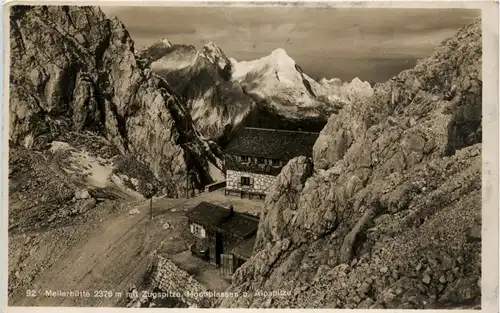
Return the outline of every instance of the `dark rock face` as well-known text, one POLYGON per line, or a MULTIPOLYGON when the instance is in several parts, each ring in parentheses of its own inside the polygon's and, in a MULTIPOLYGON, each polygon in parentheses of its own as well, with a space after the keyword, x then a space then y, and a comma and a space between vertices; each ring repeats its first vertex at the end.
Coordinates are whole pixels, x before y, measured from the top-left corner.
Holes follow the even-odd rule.
POLYGON ((78 131, 90 130, 105 137, 124 154, 131 154, 150 169, 157 178, 164 182, 171 196, 179 195, 180 183, 184 180, 187 164, 192 168, 192 179, 199 188, 212 180, 207 168, 209 161, 220 167, 220 162, 212 152, 208 143, 201 140, 193 127, 191 118, 181 100, 176 97, 165 81, 137 63, 134 53, 134 44, 123 24, 116 19, 109 19, 96 7, 56 6, 14 6, 12 10, 10 23, 11 53, 10 98, 10 139, 13 143, 36 149, 40 149, 69 130, 78 131))
POLYGON ((341 109, 337 116, 332 116, 315 144, 313 161, 302 158, 292 159, 279 176, 266 201, 252 258, 235 272, 230 290, 252 294, 258 290, 290 290, 290 294, 270 300, 257 295, 235 299, 224 299, 222 307, 409 308, 414 309, 472 307, 480 305, 481 251, 480 235, 481 207, 481 22, 477 21, 459 30, 455 37, 443 42, 429 57, 419 62, 414 69, 403 72, 386 83, 377 85, 372 97, 362 97, 341 109))
POLYGON ((255 106, 254 101, 243 93, 241 86, 230 81, 231 73, 231 62, 219 48, 213 44, 209 44, 197 50, 192 46, 181 45, 161 46, 157 43, 137 53, 137 57, 144 65, 149 67, 157 74, 165 79, 174 91, 178 95, 185 101, 193 119, 201 134, 208 138, 220 141, 226 140, 233 130, 233 125, 240 123, 255 106))

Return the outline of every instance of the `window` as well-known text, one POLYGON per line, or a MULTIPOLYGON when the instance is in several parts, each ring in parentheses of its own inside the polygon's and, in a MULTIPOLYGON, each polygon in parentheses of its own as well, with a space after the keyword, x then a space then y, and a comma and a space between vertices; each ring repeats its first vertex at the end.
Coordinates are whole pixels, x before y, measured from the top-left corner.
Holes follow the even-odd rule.
POLYGON ((272 165, 275 166, 281 166, 281 160, 277 159, 273 159, 272 161, 272 165))
POLYGON ((257 158, 257 163, 260 164, 266 164, 266 159, 262 158, 257 158))
POLYGON ((253 184, 253 179, 249 177, 241 177, 241 185, 244 186, 252 186, 253 184))
POLYGON ((205 238, 206 237, 205 230, 202 226, 194 223, 190 225, 191 231, 191 233, 196 236, 201 238, 205 238))
POLYGON ((242 163, 249 163, 249 161, 250 161, 248 156, 240 156, 240 159, 242 163))

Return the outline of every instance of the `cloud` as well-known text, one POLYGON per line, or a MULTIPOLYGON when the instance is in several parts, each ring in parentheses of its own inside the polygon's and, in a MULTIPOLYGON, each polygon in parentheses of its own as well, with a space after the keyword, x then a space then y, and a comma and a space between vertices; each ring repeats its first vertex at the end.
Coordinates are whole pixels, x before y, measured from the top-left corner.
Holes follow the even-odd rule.
POLYGON ((167 37, 171 42, 194 45, 198 47, 208 41, 212 41, 219 45, 227 55, 238 60, 249 60, 265 56, 275 49, 282 48, 308 73, 315 76, 336 77, 345 76, 347 80, 357 76, 363 79, 370 77, 381 79, 395 75, 405 66, 412 67, 416 59, 425 57, 443 40, 451 36, 460 28, 480 16, 480 11, 461 9, 400 9, 378 8, 337 8, 277 7, 239 7, 223 6, 221 7, 104 7, 103 11, 107 14, 117 16, 125 25, 138 46, 150 45, 162 37, 167 37))
POLYGON ((228 29, 206 28, 197 28, 195 32, 197 36, 200 40, 200 42, 205 42, 205 43, 210 41, 215 42, 217 42, 228 37, 229 35, 229 31, 228 29))
POLYGON ((135 25, 132 29, 134 36, 144 36, 158 39, 160 35, 161 36, 176 35, 176 36, 183 35, 194 35, 196 32, 195 28, 187 26, 182 26, 171 28, 167 28, 159 26, 143 25, 135 25))

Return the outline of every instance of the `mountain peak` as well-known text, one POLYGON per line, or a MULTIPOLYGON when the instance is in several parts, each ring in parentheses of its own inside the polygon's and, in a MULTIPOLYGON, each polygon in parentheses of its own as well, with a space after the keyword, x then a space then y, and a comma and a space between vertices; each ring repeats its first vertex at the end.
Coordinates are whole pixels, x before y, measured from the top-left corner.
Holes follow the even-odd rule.
POLYGON ((220 48, 220 47, 215 44, 215 43, 211 41, 201 47, 198 52, 203 55, 207 56, 211 55, 214 56, 222 56, 225 58, 226 58, 225 54, 223 52, 220 48))
POLYGON ((325 86, 342 86, 343 83, 341 79, 337 78, 333 78, 327 79, 328 78, 323 78, 318 82, 321 84, 325 86))
POLYGON ((288 55, 284 49, 282 48, 278 48, 274 50, 271 53, 272 56, 288 56, 288 55))
POLYGON ((165 38, 161 38, 160 43, 167 47, 172 47, 172 43, 167 39, 165 38))
POLYGON ((350 83, 350 85, 354 86, 363 87, 370 87, 371 89, 371 84, 369 82, 365 81, 362 80, 357 77, 354 77, 350 83))
POLYGON ((286 52, 283 48, 279 48, 274 50, 273 50, 270 55, 270 57, 274 62, 281 63, 291 63, 295 64, 295 62, 286 52))
POLYGON ((199 49, 197 52, 198 57, 202 57, 210 62, 210 63, 219 65, 219 67, 223 69, 227 64, 231 65, 231 63, 224 53, 214 42, 210 41, 199 49))
POLYGON ((213 50, 220 50, 220 47, 219 49, 218 45, 211 41, 209 41, 209 42, 205 44, 202 48, 205 48, 213 50))

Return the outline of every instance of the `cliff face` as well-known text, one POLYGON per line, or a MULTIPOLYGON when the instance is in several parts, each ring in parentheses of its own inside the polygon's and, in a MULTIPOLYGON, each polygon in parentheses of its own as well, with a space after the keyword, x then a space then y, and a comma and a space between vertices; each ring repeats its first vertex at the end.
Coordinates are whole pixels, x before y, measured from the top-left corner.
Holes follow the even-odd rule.
POLYGON ((138 58, 144 64, 149 67, 157 74, 165 79, 177 94, 184 99, 197 128, 206 138, 225 141, 236 125, 241 123, 255 106, 254 101, 243 93, 242 87, 230 80, 233 65, 220 48, 211 42, 197 50, 194 46, 178 45, 172 45, 157 43, 138 52, 138 58))
POLYGON ((133 42, 122 23, 116 19, 109 19, 96 7, 56 6, 14 6, 12 10, 10 24, 11 52, 10 99, 10 140, 15 144, 21 144, 32 149, 43 149, 45 145, 71 130, 77 132, 89 131, 102 135, 123 154, 131 155, 139 161, 147 165, 157 178, 164 182, 170 195, 175 196, 180 193, 180 183, 184 180, 187 163, 192 169, 192 179, 198 187, 213 180, 209 172, 209 162, 221 167, 220 162, 211 150, 209 142, 202 141, 194 129, 191 118, 183 104, 173 93, 164 81, 149 70, 141 67, 135 59, 133 42))
POLYGON ((480 305, 481 245, 481 23, 477 21, 459 30, 455 37, 445 41, 427 58, 419 62, 414 69, 403 72, 386 83, 376 85, 372 97, 361 96, 332 116, 314 146, 313 159, 299 158, 290 161, 279 176, 266 200, 253 257, 235 273, 231 290, 243 292, 291 290, 291 295, 269 298, 258 296, 223 300, 222 307, 323 307, 352 308, 448 308, 480 305))

